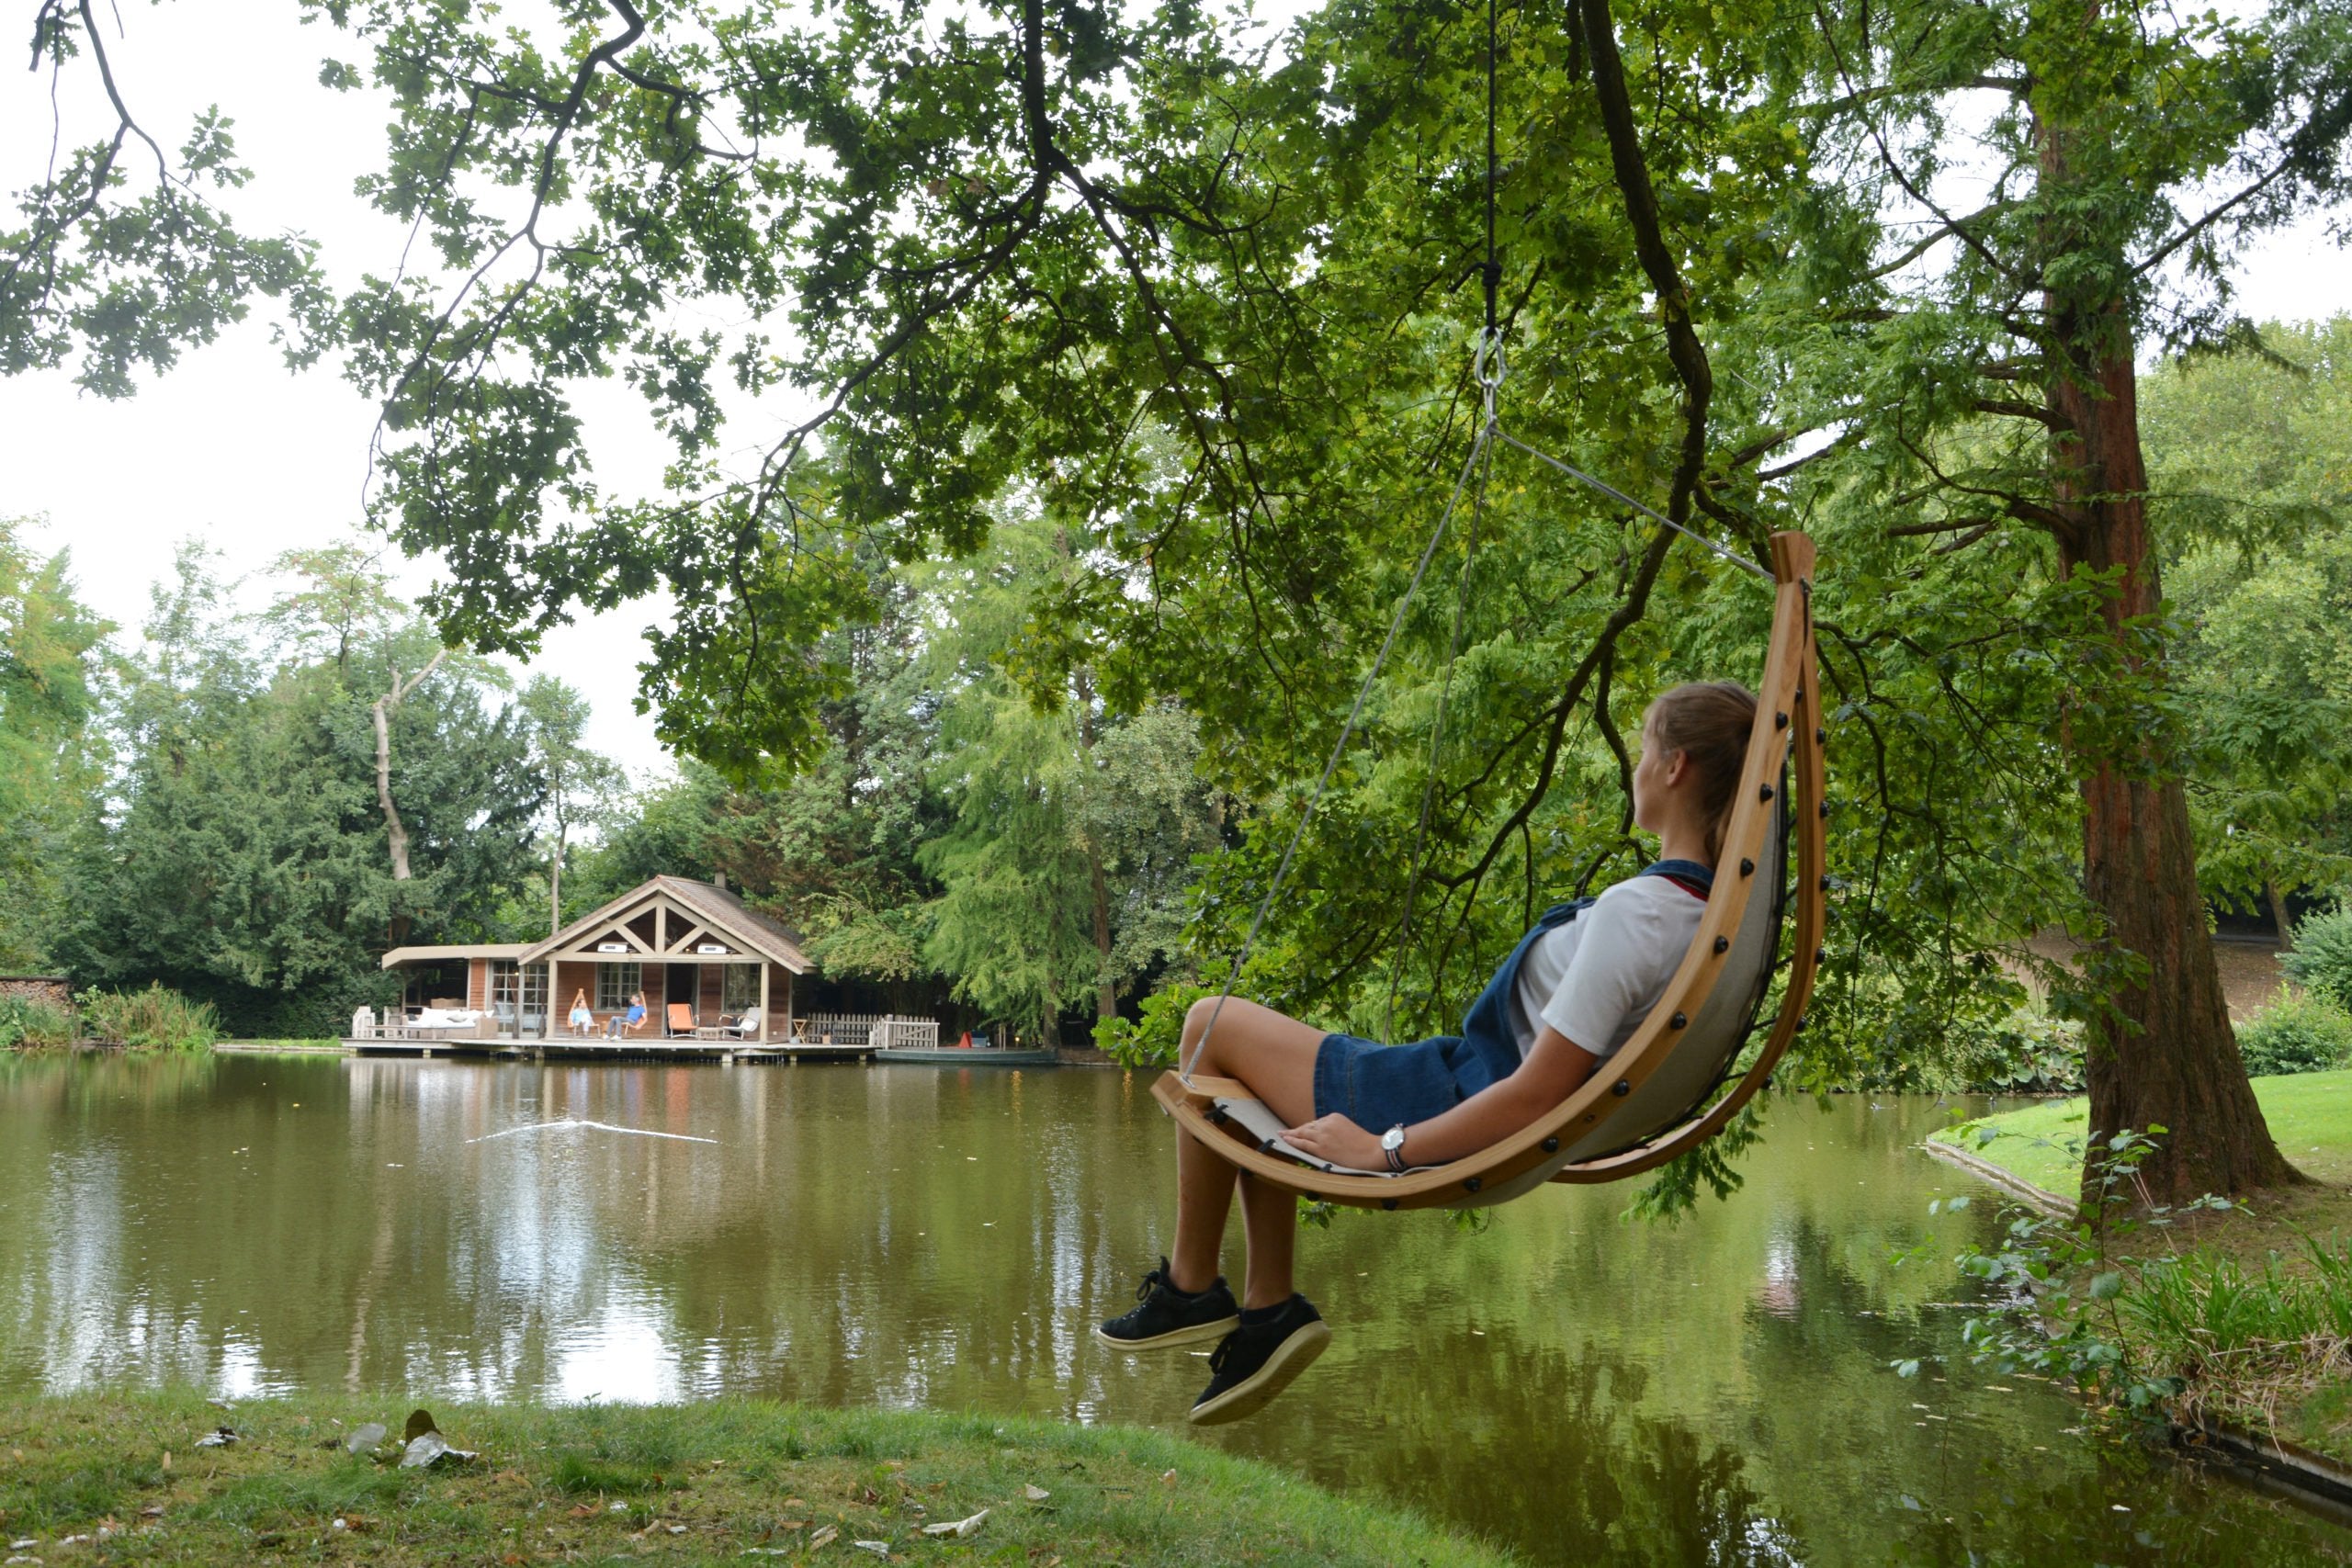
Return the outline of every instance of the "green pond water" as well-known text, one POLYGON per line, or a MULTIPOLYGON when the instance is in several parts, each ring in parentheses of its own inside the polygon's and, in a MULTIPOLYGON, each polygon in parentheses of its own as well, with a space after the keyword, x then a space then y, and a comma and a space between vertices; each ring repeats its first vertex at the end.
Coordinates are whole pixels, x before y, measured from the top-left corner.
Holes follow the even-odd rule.
MULTIPOLYGON (((359 1058, 0 1062, 0 1395, 191 1381, 227 1397, 346 1389, 421 1400, 668 1401, 729 1392, 814 1402, 1030 1413, 1175 1427, 1208 1373, 1196 1355, 1125 1356, 1089 1338, 1164 1247, 1172 1218, 1170 1133, 1140 1077, 1101 1070, 474 1065, 359 1058)), ((2080 1406, 2045 1384, 1978 1371, 1960 1354, 1958 1247, 1994 1224, 1992 1196, 1913 1146, 1949 1113, 1926 1100, 1780 1101, 1741 1193, 1672 1227, 1620 1222, 1628 1190, 1547 1188, 1465 1235, 1439 1215, 1345 1214, 1301 1241, 1302 1283, 1338 1331, 1329 1354, 1263 1416, 1200 1436, 1340 1489, 1404 1503, 1549 1563, 2297 1563, 2352 1561, 2352 1530, 2130 1441, 2084 1434, 2080 1406), (1975 1190, 1970 1209, 1931 1217, 1930 1200, 1975 1190), (1905 1382, 1889 1360, 1949 1357, 1905 1382)))

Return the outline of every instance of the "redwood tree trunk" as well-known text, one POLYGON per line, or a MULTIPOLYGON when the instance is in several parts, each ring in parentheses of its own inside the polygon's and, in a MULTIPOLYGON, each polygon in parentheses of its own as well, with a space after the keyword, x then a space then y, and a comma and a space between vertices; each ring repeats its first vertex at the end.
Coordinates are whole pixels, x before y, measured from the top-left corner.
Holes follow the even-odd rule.
POLYGON ((1088 857, 1091 886, 1093 940, 1100 957, 1102 977, 1098 984, 1098 1018, 1107 1020, 1116 1016, 1117 987, 1109 977, 1114 949, 1114 942, 1109 915, 1107 883, 1101 859, 1090 852, 1088 857))
MULTIPOLYGON (((2093 984, 2113 1010, 2092 1023, 2087 1067, 2090 1136, 2160 1126, 2167 1130, 2140 1170, 2152 1201, 2168 1203, 2301 1179, 2278 1152, 2250 1087, 2224 1005, 2198 878, 2186 799, 2176 760, 2152 737, 2128 756, 2069 730, 2083 775, 2085 891, 2107 917, 2106 937, 2090 956, 2093 984), (2128 954, 2145 961, 2144 984, 2101 977, 2099 961, 2128 954)), ((2062 564, 2068 574, 2121 569, 2121 592, 2106 606, 2107 624, 2120 641, 2127 621, 2155 615, 2163 596, 2147 524, 2132 337, 2120 302, 2102 306, 2097 320, 2052 298, 2052 348, 2079 347, 2075 370, 2051 375, 2048 400, 2058 427, 2052 449, 2062 564)))

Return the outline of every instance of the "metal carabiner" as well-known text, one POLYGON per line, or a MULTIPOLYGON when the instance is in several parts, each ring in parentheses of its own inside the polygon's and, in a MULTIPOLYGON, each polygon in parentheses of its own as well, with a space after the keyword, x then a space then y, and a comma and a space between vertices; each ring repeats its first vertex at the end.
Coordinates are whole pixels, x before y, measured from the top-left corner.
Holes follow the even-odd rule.
POLYGON ((1493 425, 1497 419, 1497 395, 1507 373, 1500 327, 1483 327, 1478 330, 1474 358, 1474 375, 1483 391, 1484 412, 1488 425, 1493 425))

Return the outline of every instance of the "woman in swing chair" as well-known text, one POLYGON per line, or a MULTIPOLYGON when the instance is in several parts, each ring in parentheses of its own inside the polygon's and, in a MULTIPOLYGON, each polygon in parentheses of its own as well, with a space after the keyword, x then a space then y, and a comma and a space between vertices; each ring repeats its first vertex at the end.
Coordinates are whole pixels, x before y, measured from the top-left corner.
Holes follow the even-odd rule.
MULTIPOLYGON (((1194 1004, 1184 1021, 1181 1058, 1196 1073, 1238 1079, 1288 1123, 1287 1143, 1332 1165, 1378 1170, 1443 1164, 1495 1144, 1563 1101, 1630 1037, 1662 996, 1698 929, 1745 760, 1757 699, 1736 682, 1683 684, 1658 696, 1645 716, 1633 783, 1634 823, 1660 839, 1660 860, 1593 899, 1554 908, 1521 941, 1464 1018, 1464 1033, 1394 1047, 1323 1031, 1244 999, 1213 999, 1194 1004)), ((1330 1331, 1292 1280, 1296 1213, 1294 1194, 1245 1174, 1178 1132, 1178 1219, 1172 1254, 1144 1277, 1134 1309, 1097 1325, 1099 1339, 1136 1350, 1216 1341, 1211 1381, 1191 1409, 1190 1421, 1204 1425, 1238 1419, 1262 1408, 1323 1350, 1330 1331), (1217 1265, 1237 1179, 1248 1239, 1245 1292, 1238 1303, 1217 1265)))

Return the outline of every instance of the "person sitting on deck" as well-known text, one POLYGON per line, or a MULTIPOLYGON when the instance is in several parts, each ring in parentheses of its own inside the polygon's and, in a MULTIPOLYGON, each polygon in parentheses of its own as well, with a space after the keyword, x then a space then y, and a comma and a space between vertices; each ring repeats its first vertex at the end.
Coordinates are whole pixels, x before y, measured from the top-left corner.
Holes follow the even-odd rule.
MULTIPOLYGON (((1554 907, 1521 941, 1464 1018, 1463 1033, 1391 1047, 1320 1029, 1240 998, 1205 998, 1193 1006, 1184 1021, 1179 1056, 1196 1074, 1237 1079, 1289 1124, 1284 1141, 1334 1166, 1396 1171, 1444 1163, 1490 1146, 1564 1101, 1630 1038, 1664 993, 1700 926, 1744 761, 1757 699, 1735 682, 1680 685, 1658 696, 1645 717, 1632 785, 1634 823, 1660 838, 1659 861, 1594 898, 1554 907)), ((1323 1350, 1330 1331, 1292 1280, 1297 1207, 1293 1192, 1255 1179, 1178 1132, 1177 1222, 1171 1257, 1143 1277, 1135 1308, 1097 1326, 1100 1340, 1133 1350, 1216 1341, 1210 1382, 1189 1413, 1194 1425, 1235 1420, 1262 1408, 1323 1350), (1246 1288, 1238 1303, 1218 1270, 1220 1247, 1238 1179, 1248 1242, 1246 1288)))
POLYGON ((594 1034, 594 1016, 583 987, 577 990, 569 1012, 569 1024, 575 1036, 586 1037, 594 1034))
POLYGON ((646 1025, 648 1014, 642 991, 632 994, 626 1014, 616 1013, 608 1021, 606 1038, 619 1039, 639 1032, 646 1025))

